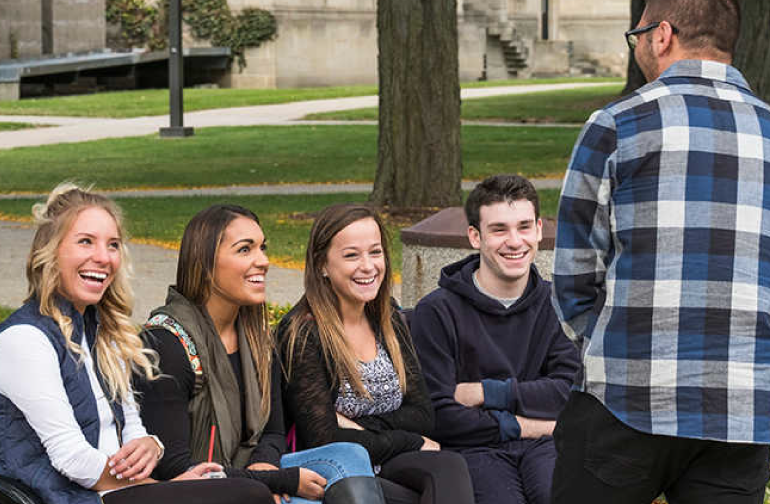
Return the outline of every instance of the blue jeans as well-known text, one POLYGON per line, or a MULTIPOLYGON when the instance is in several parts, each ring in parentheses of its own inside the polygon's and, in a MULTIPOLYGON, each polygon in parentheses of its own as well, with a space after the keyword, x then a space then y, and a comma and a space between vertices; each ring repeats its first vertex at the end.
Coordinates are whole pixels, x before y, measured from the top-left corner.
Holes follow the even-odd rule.
MULTIPOLYGON (((281 468, 298 467, 309 469, 319 474, 327 480, 326 489, 338 481, 346 477, 363 476, 374 477, 372 468, 368 453, 365 448, 355 443, 338 442, 307 450, 285 454, 281 459, 281 468)), ((306 499, 296 496, 291 496, 291 504, 308 504, 320 502, 306 499)))

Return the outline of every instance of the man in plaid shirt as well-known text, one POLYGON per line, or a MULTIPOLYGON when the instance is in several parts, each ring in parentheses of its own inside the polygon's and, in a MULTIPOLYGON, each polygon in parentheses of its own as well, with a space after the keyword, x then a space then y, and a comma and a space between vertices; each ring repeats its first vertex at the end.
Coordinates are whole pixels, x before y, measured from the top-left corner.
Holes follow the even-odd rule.
POLYGON ((595 497, 609 503, 649 503, 663 491, 671 503, 761 503, 767 478, 770 437, 770 107, 753 95, 741 73, 730 65, 740 23, 738 0, 648 0, 639 26, 625 35, 649 84, 592 115, 578 139, 565 180, 559 209, 555 259, 554 302, 566 333, 579 343, 585 368, 555 428, 557 459, 553 485, 554 503, 586 502, 595 497))

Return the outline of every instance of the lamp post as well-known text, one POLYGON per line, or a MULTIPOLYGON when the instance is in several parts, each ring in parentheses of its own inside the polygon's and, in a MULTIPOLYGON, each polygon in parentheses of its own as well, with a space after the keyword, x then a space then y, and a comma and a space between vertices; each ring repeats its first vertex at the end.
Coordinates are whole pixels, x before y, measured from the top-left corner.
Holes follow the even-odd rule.
POLYGON ((165 138, 176 138, 192 136, 194 132, 193 127, 183 127, 183 93, 184 75, 182 45, 182 31, 181 0, 169 0, 169 80, 170 112, 170 127, 160 128, 160 137, 165 138))

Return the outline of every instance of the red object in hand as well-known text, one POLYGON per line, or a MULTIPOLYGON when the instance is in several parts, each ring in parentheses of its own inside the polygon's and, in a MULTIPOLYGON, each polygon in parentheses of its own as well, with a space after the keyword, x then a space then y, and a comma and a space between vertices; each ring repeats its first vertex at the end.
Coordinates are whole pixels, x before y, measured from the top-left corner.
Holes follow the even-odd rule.
POLYGON ((212 425, 211 428, 209 447, 208 456, 208 462, 212 462, 214 446, 215 435, 216 431, 216 425, 212 425))

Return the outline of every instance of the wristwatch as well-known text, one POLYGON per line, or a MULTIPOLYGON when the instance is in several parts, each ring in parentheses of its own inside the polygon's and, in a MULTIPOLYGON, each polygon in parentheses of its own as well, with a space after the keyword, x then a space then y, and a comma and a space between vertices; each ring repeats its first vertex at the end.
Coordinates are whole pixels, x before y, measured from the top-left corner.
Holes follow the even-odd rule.
POLYGON ((163 443, 161 442, 157 435, 149 435, 157 445, 159 449, 158 455, 157 456, 157 460, 161 460, 164 455, 165 451, 165 447, 163 443))

